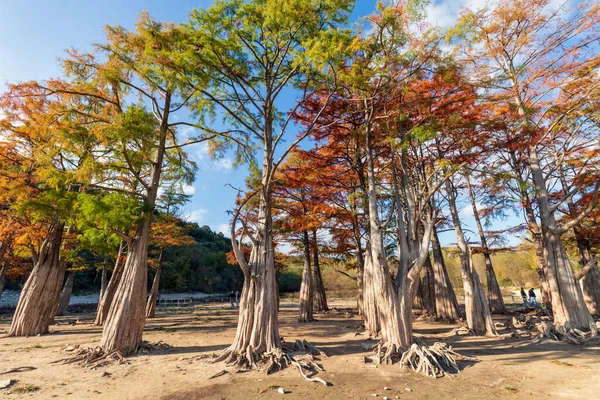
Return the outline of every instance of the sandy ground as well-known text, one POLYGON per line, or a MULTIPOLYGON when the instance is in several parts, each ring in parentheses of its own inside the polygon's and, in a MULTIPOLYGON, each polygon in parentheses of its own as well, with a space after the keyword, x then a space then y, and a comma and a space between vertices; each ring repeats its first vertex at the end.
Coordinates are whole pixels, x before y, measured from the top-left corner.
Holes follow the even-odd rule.
MULTIPOLYGON (((600 398, 600 347, 578 347, 564 343, 550 342, 535 343, 530 340, 503 339, 446 335, 455 326, 415 321, 415 334, 429 342, 446 341, 463 354, 480 358, 478 363, 462 362, 463 372, 435 380, 392 365, 378 366, 361 362, 370 352, 362 350, 361 345, 366 339, 363 335, 355 335, 361 322, 356 316, 348 318, 344 312, 317 315, 318 321, 306 324, 297 323, 295 305, 283 303, 280 315, 280 332, 287 342, 305 338, 322 349, 329 355, 321 360, 325 370, 318 375, 333 385, 329 387, 304 381, 296 369, 291 368, 269 375, 255 371, 240 373, 222 363, 211 364, 198 356, 216 353, 231 343, 235 333, 237 311, 222 305, 205 305, 186 310, 160 310, 155 319, 147 321, 144 339, 152 342, 163 341, 171 346, 166 349, 131 357, 128 364, 108 366, 92 370, 77 366, 52 363, 66 356, 59 351, 65 344, 87 346, 98 344, 102 329, 92 326, 93 314, 71 315, 59 318, 57 325, 51 327, 51 334, 39 337, 0 339, 0 373, 19 367, 33 367, 27 371, 0 375, 0 380, 10 379, 18 381, 9 389, 0 389, 0 398, 52 399, 270 399, 279 398, 302 399, 372 399, 374 394, 391 399, 469 399, 514 398, 591 399, 600 398), (213 379, 207 379, 223 369, 229 372, 213 379), (17 393, 17 387, 35 389, 27 393, 17 393), (282 386, 288 393, 281 395, 273 387, 282 386)), ((10 318, 4 314, 0 319, 0 333, 8 330, 10 318)), ((350 303, 337 303, 337 307, 349 307, 350 303)))

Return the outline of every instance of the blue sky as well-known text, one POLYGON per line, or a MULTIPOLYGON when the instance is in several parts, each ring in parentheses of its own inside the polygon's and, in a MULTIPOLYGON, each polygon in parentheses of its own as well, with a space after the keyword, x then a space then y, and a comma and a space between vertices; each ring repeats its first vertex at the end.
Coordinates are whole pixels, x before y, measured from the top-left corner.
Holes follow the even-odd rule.
MULTIPOLYGON (((63 55, 65 49, 72 47, 81 50, 90 49, 90 43, 103 41, 103 26, 117 24, 131 28, 142 10, 147 10, 157 20, 184 22, 190 9, 207 6, 213 1, 207 0, 190 1, 186 0, 105 0, 101 1, 75 0, 0 0, 0 90, 5 83, 54 77, 61 74, 57 58, 63 55)), ((215 231, 227 232, 229 217, 226 212, 233 207, 236 192, 228 184, 242 188, 247 171, 245 167, 233 169, 229 158, 211 160, 204 146, 198 145, 187 149, 199 166, 196 182, 187 190, 193 197, 186 210, 186 216, 202 225, 208 225, 215 231)), ((483 0, 448 0, 432 2, 428 8, 429 23, 447 26, 453 23, 462 6, 483 6, 483 0)), ((375 1, 359 0, 352 16, 353 21, 374 11, 375 1)), ((469 207, 465 207, 461 213, 467 228, 474 231, 474 222, 469 207)), ((516 218, 511 218, 507 221, 494 224, 493 229, 499 229, 521 222, 516 218)), ((453 231, 441 234, 442 241, 447 244, 455 242, 453 231)), ((469 238, 475 239, 476 234, 468 233, 469 238)), ((516 244, 516 238, 510 241, 516 244)))

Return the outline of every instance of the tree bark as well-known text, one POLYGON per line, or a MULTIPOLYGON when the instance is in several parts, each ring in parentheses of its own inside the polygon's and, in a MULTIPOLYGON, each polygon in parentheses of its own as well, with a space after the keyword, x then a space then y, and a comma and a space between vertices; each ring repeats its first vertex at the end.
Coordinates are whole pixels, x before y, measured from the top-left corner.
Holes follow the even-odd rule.
POLYGON ((107 281, 107 264, 108 260, 107 257, 105 257, 102 268, 101 275, 101 284, 99 296, 99 304, 102 297, 103 297, 107 287, 108 282, 107 281))
POLYGON ((423 267, 424 272, 421 284, 422 290, 423 305, 423 309, 426 315, 431 316, 436 316, 435 299, 435 293, 434 274, 433 269, 430 258, 428 255, 423 267))
POLYGON ((465 296, 465 311, 468 327, 472 332, 478 335, 498 335, 493 322, 488 303, 478 275, 473 265, 471 252, 464 236, 460 222, 453 185, 450 181, 446 181, 446 186, 448 201, 457 239, 457 243, 461 264, 461 272, 465 296))
POLYGON ((269 146, 270 139, 265 146, 265 157, 263 163, 262 176, 256 228, 256 236, 253 240, 253 246, 249 261, 246 262, 235 238, 236 215, 232 221, 231 227, 232 245, 236 258, 244 274, 244 284, 240 301, 238 325, 233 343, 221 353, 217 360, 253 365, 254 361, 250 355, 267 353, 281 348, 281 344, 278 327, 278 299, 272 230, 272 194, 270 184, 270 177, 272 169, 272 150, 269 146))
POLYGON ((9 264, 10 250, 7 256, 4 260, 0 259, 2 264, 2 268, 0 270, 0 300, 2 295, 2 294, 6 281, 5 275, 8 270, 9 266, 9 264))
POLYGON ((144 326, 147 283, 147 250, 150 231, 151 215, 146 215, 136 232, 135 236, 128 245, 128 256, 123 268, 123 274, 115 292, 105 320, 101 344, 105 352, 118 351, 125 355, 136 351, 142 342, 142 335, 144 326))
POLYGON ((75 273, 74 271, 68 271, 67 277, 60 295, 60 299, 57 305, 55 316, 63 316, 66 312, 68 308, 70 301, 72 293, 74 277, 75 273))
POLYGON ((505 313, 507 312, 502 295, 492 263, 489 249, 477 207, 475 198, 470 181, 469 176, 465 175, 470 200, 479 234, 485 261, 487 288, 487 295, 490 308, 492 312, 501 313, 505 313))
POLYGON ((103 325, 105 321, 114 298, 114 295, 123 275, 124 264, 122 261, 125 245, 125 241, 122 241, 119 248, 112 274, 107 286, 99 300, 96 317, 94 325, 101 326, 103 325))
POLYGON ((152 287, 147 301, 146 308, 146 318, 154 318, 156 309, 158 296, 159 292, 159 286, 162 267, 164 250, 162 248, 160 251, 157 269, 154 277, 152 287))
POLYGON ((584 330, 590 330, 596 334, 597 329, 584 300, 581 286, 576 282, 574 271, 570 263, 564 246, 560 238, 561 233, 557 226, 547 191, 546 182, 535 148, 531 148, 528 159, 536 194, 536 198, 539 209, 542 240, 544 247, 544 257, 547 261, 547 268, 546 275, 551 293, 552 309, 555 326, 564 326, 584 330))
POLYGON ((357 259, 357 274, 356 278, 357 286, 357 310, 359 316, 364 316, 364 263, 365 265, 364 255, 361 247, 359 242, 356 249, 357 259))
POLYGON ((299 296, 299 322, 306 322, 313 321, 313 293, 314 295, 313 281, 311 267, 311 261, 310 246, 308 233, 305 229, 303 233, 304 261, 304 265, 299 296))
POLYGON ((458 321, 460 317, 457 299, 448 274, 445 264, 442 249, 439 240, 436 227, 434 227, 432 238, 432 247, 435 294, 435 307, 437 317, 445 321, 452 322, 458 321))
POLYGON ((53 221, 47 237, 41 247, 32 271, 22 290, 8 336, 30 336, 47 333, 50 324, 53 319, 55 309, 62 287, 66 263, 60 257, 60 250, 62 243, 64 224, 57 221, 53 221))
POLYGON ((317 234, 315 229, 313 229, 312 232, 313 266, 314 274, 313 305, 313 310, 317 312, 322 312, 328 310, 327 298, 321 273, 319 259, 319 252, 318 247, 317 234))

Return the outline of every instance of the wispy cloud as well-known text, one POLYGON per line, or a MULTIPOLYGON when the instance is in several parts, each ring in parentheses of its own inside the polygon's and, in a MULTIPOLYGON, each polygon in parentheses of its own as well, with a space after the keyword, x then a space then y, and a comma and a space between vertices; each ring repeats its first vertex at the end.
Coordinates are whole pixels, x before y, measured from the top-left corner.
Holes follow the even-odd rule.
POLYGON ((199 209, 193 210, 190 214, 188 218, 188 221, 193 222, 195 222, 199 224, 203 222, 205 216, 208 212, 208 210, 200 208, 199 209))

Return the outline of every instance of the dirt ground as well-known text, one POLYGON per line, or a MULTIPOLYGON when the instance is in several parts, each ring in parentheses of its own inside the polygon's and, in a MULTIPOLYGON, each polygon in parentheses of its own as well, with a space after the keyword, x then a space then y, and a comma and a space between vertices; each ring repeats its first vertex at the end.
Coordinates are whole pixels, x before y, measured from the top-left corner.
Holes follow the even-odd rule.
MULTIPOLYGON (((130 357, 128 364, 107 366, 92 370, 77 365, 52 363, 67 356, 59 350, 66 345, 94 346, 100 341, 101 328, 92 326, 93 314, 75 314, 58 318, 58 325, 51 326, 51 334, 39 337, 0 339, 0 380, 12 379, 18 381, 7 389, 0 389, 0 398, 52 399, 270 399, 279 398, 302 399, 370 399, 375 397, 394 399, 437 399, 542 398, 591 399, 600 398, 600 347, 579 347, 563 343, 545 341, 540 343, 524 340, 447 335, 454 325, 415 321, 415 334, 429 343, 445 341, 462 354, 476 357, 481 361, 475 363, 461 362, 462 373, 438 379, 427 378, 395 365, 378 366, 363 363, 363 357, 372 354, 362 349, 361 343, 366 341, 365 335, 357 335, 361 321, 358 317, 339 312, 317 315, 318 321, 303 324, 296 321, 295 305, 283 303, 280 315, 280 333, 286 340, 305 339, 321 348, 328 356, 321 359, 324 370, 318 375, 333 385, 328 387, 303 380, 296 368, 288 368, 270 375, 255 371, 240 373, 222 363, 211 364, 198 356, 217 353, 231 343, 235 333, 237 311, 220 304, 203 306, 185 310, 160 310, 155 319, 147 321, 144 339, 150 342, 163 341, 171 347, 147 354, 130 357), (21 372, 1 373, 19 367, 30 367, 21 372), (229 373, 213 379, 208 378, 225 369, 229 373), (276 391, 279 386, 288 392, 283 395, 276 391)), ((8 331, 11 316, 3 315, 0 319, 0 334, 8 331)), ((337 308, 349 307, 350 303, 337 302, 337 308)))

